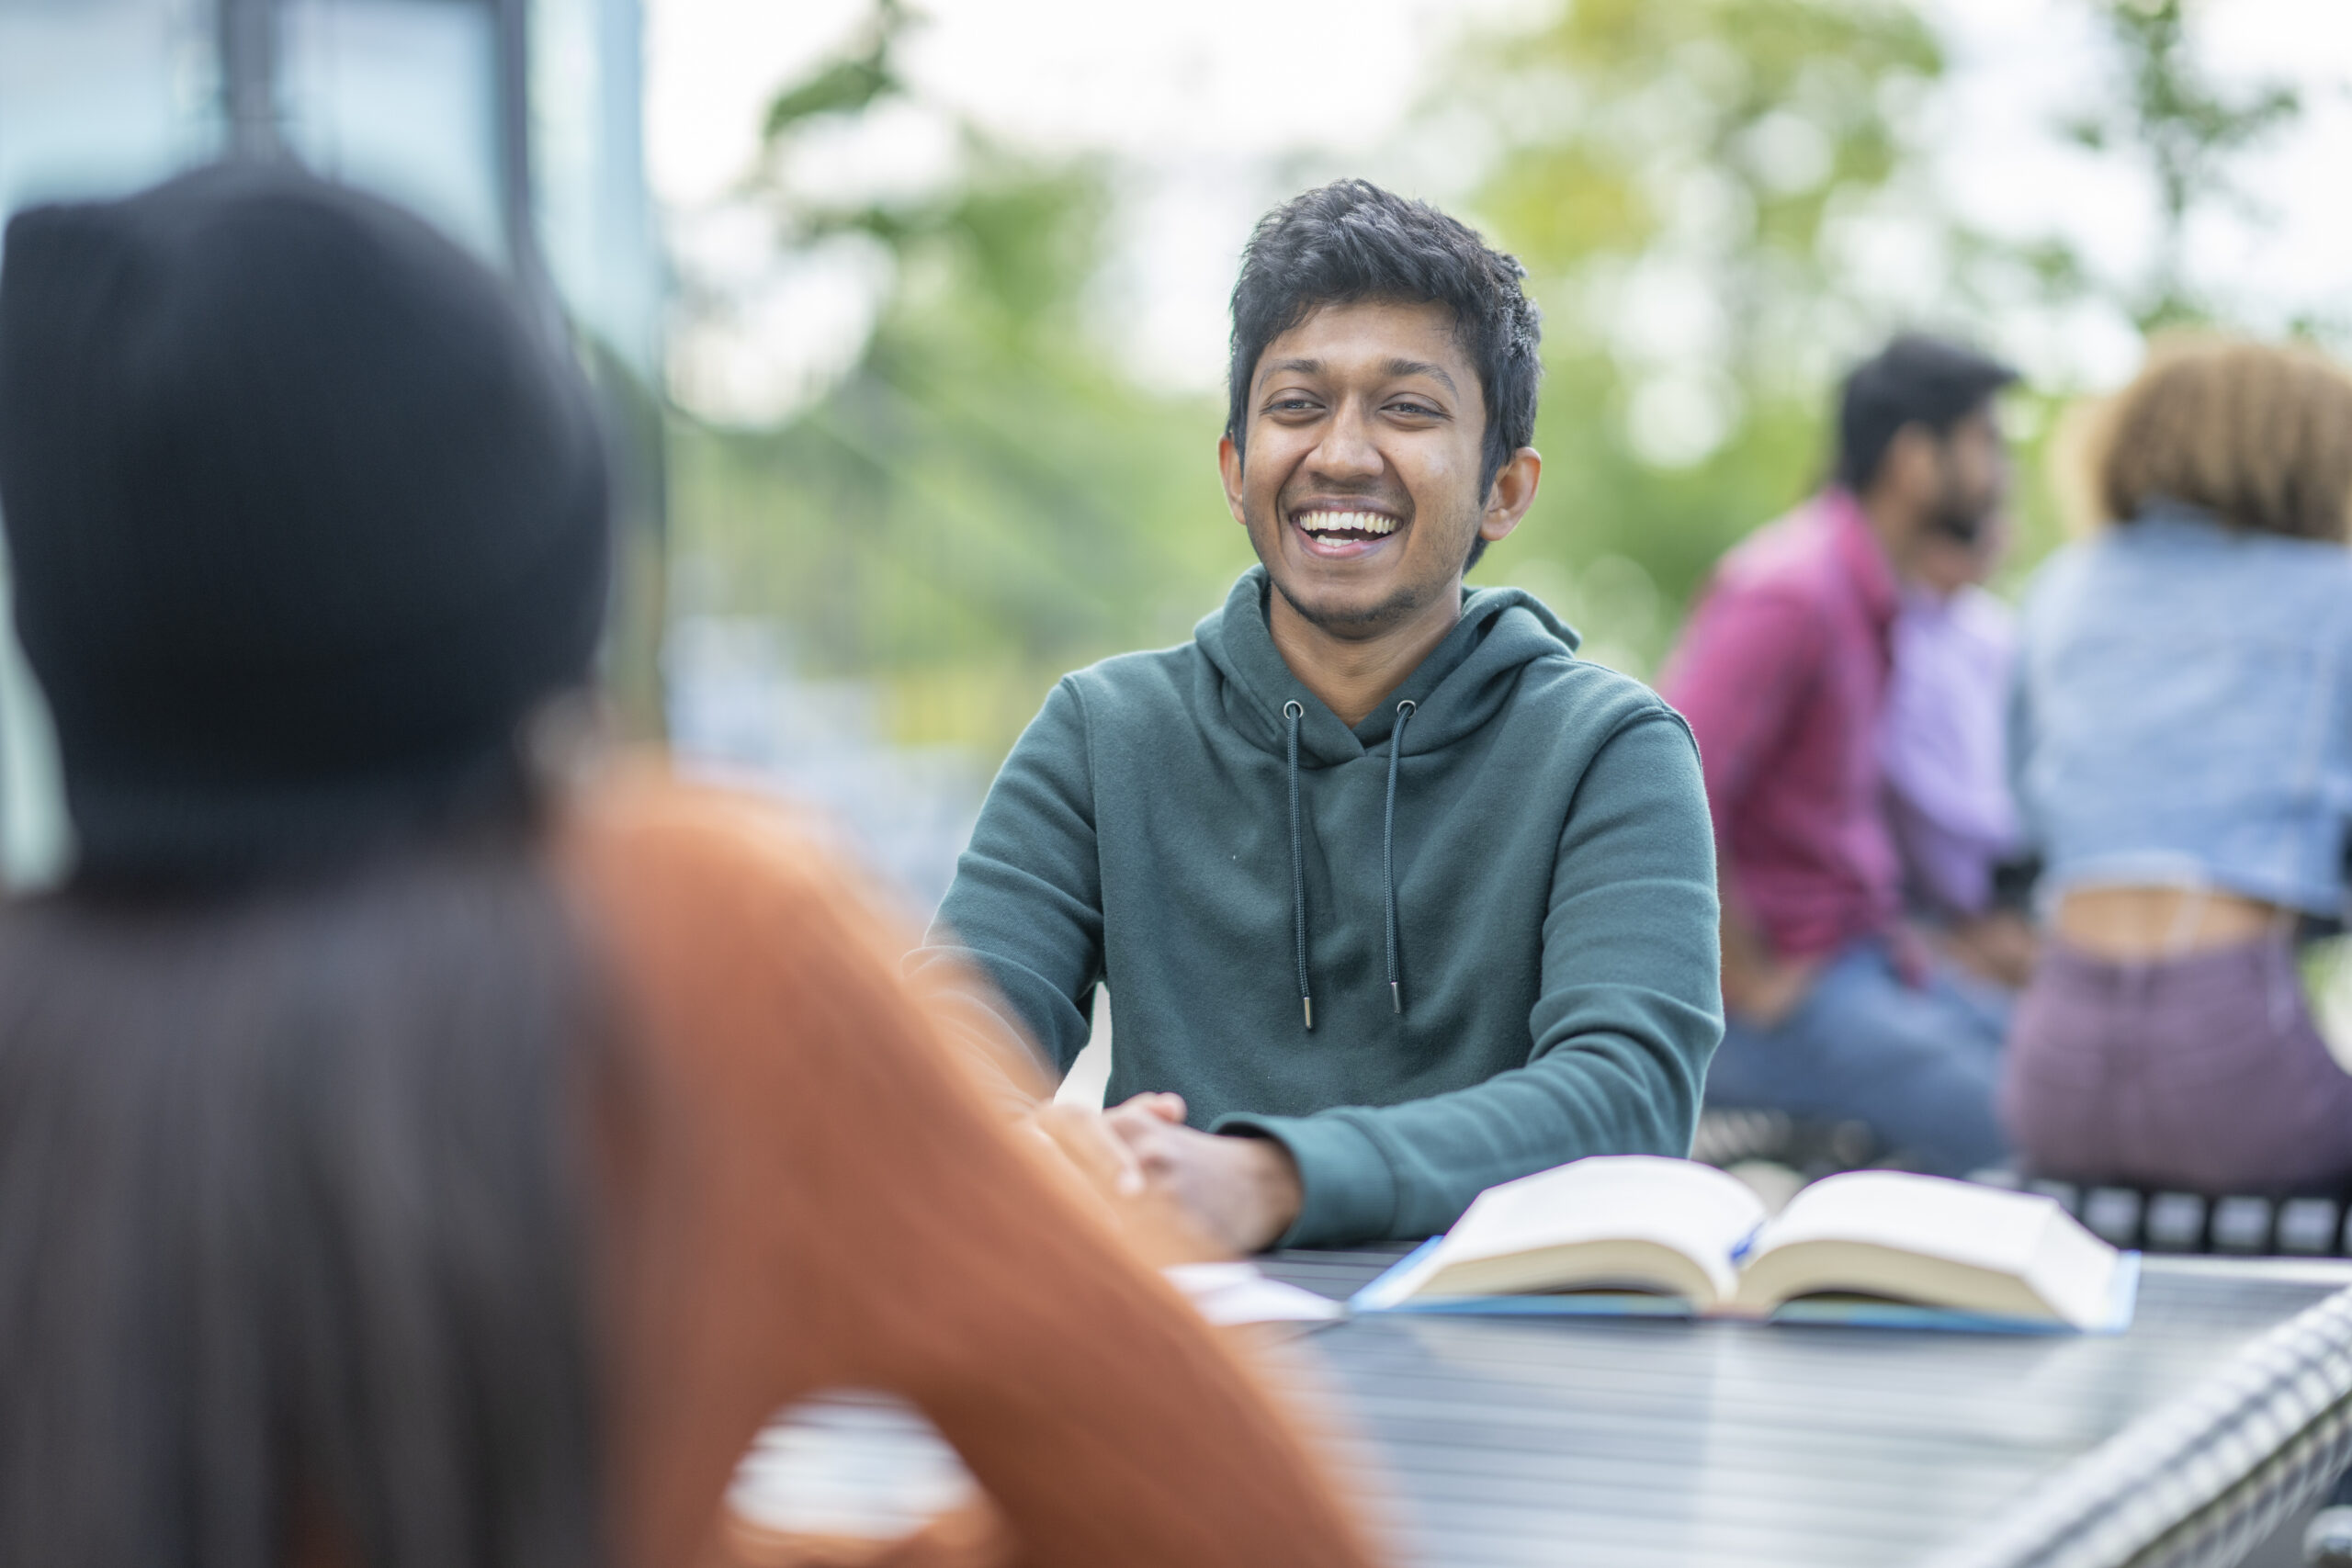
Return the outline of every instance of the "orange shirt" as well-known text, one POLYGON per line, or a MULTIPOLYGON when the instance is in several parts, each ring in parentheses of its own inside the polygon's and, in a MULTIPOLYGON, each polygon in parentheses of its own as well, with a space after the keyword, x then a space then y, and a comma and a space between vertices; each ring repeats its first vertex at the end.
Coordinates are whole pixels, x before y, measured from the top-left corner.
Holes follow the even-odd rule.
POLYGON ((897 969, 903 944, 807 834, 772 807, 635 771, 604 781, 575 806, 559 839, 558 863, 615 978, 628 1046, 607 1054, 596 1105, 605 1167, 605 1338, 617 1352, 609 1404, 621 1568, 684 1568, 725 1555, 812 1562, 858 1560, 858 1551, 719 1530, 724 1488, 761 1425, 807 1394, 842 1386, 893 1391, 919 1405, 965 1459, 989 1506, 863 1557, 897 1563, 1363 1565, 1372 1560, 1363 1536, 1300 1438, 1231 1350, 1114 1230, 1111 1220, 993 1114, 897 969))

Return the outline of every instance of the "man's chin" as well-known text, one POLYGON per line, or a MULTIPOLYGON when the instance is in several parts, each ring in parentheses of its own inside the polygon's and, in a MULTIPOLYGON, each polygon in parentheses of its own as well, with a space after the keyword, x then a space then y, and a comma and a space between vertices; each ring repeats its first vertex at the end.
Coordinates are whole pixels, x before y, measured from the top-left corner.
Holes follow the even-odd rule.
POLYGON ((1298 592, 1276 575, 1272 580, 1276 591, 1297 615, 1330 637, 1351 641, 1370 640, 1411 619, 1426 600, 1408 587, 1398 586, 1367 592, 1324 592, 1320 593, 1298 592))

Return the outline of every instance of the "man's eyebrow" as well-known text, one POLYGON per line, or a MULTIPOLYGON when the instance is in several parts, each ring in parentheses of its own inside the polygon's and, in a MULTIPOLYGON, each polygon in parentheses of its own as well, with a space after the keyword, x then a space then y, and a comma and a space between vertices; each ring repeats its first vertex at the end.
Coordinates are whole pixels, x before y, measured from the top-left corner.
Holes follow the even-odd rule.
MULTIPOLYGON (((1457 385, 1449 373, 1439 364, 1393 356, 1382 364, 1381 370, 1389 378, 1428 376, 1443 385, 1449 392, 1459 395, 1457 385)), ((1285 373, 1318 375, 1326 368, 1322 362, 1315 358, 1295 357, 1269 363, 1261 368, 1258 379, 1261 382, 1275 375, 1285 373)))
POLYGON ((1398 378, 1416 376, 1427 376, 1442 384, 1449 392, 1458 394, 1458 389, 1452 377, 1443 367, 1436 364, 1396 357, 1387 360, 1382 367, 1388 377, 1398 378))
POLYGON ((1295 357, 1267 364, 1261 367, 1258 377, 1260 382, 1281 373, 1294 373, 1312 376, 1320 374, 1324 368, 1322 362, 1313 358, 1295 357))

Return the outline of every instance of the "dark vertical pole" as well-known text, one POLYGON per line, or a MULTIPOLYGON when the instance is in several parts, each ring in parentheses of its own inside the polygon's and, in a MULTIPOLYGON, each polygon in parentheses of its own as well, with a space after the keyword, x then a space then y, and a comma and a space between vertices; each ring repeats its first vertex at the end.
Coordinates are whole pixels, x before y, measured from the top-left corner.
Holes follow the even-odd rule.
POLYGON ((551 328, 560 327, 560 311, 537 233, 534 196, 531 107, 529 0, 490 0, 495 13, 497 171, 503 235, 513 276, 525 297, 551 328))
POLYGON ((240 158, 275 158, 283 152, 277 103, 277 0, 218 0, 219 55, 228 153, 240 158))

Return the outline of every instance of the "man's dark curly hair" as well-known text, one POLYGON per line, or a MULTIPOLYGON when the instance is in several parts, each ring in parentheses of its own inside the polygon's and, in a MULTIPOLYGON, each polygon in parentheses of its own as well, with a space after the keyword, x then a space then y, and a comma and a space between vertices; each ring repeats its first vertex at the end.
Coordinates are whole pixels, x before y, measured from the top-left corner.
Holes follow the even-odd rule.
MULTIPOLYGON (((1532 441, 1541 372, 1539 311, 1521 288, 1525 270, 1517 260, 1487 245, 1476 231, 1423 202, 1402 197, 1363 179, 1342 179, 1304 193, 1271 211, 1257 225, 1245 249, 1231 306, 1232 325, 1227 434, 1245 451, 1250 386, 1266 346, 1320 306, 1373 299, 1443 303, 1453 311, 1459 343, 1478 371, 1487 412, 1480 490, 1482 497, 1511 454, 1532 441)), ((1475 543, 1467 565, 1476 565, 1487 542, 1475 543)))

